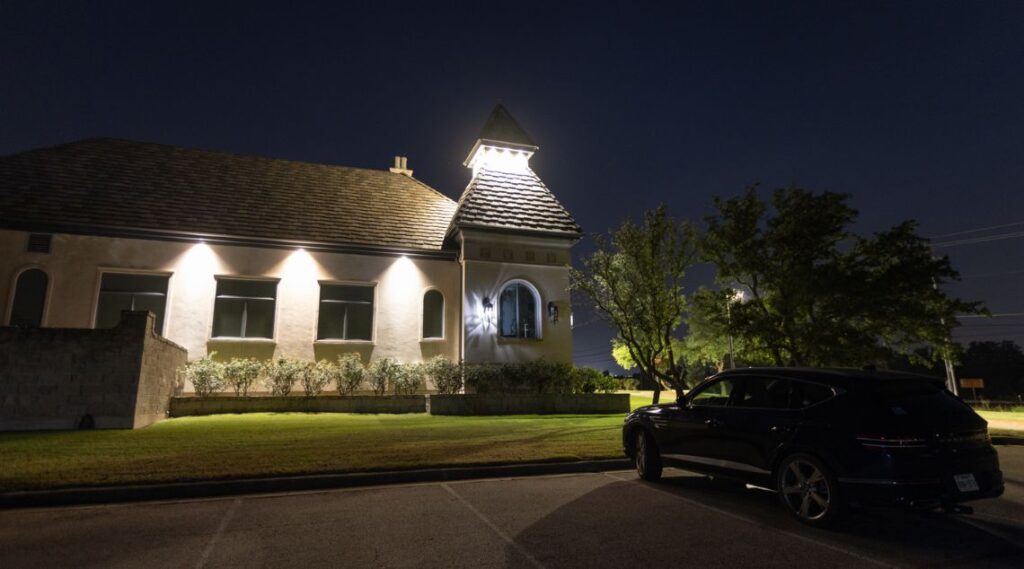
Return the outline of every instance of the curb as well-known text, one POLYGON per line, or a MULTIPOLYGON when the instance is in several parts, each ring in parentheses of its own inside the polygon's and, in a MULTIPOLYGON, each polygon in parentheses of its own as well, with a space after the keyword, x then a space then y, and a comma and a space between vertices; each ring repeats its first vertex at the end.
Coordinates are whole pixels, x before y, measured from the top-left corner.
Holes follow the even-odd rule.
POLYGON ((0 508, 46 507, 219 497, 246 494, 279 493, 396 484, 454 481, 459 480, 597 472, 629 469, 633 464, 625 458, 587 461, 515 464, 509 465, 443 468, 399 471, 311 475, 266 478, 123 486, 72 488, 44 491, 0 492, 0 508))

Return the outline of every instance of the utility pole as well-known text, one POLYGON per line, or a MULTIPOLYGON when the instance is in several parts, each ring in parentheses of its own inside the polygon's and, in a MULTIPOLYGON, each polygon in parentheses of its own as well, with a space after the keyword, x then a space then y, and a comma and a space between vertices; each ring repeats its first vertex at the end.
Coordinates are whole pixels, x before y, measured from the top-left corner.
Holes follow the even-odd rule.
MULTIPOLYGON (((942 347, 942 352, 945 370, 946 380, 946 385, 948 390, 955 395, 958 395, 958 389, 955 371, 951 356, 952 333, 949 329, 946 342, 942 347)), ((933 290, 938 290, 937 281, 932 277, 933 290)), ((940 317, 940 323, 945 330, 946 322, 944 317, 940 317)), ((933 252, 932 259, 937 259, 933 252)))

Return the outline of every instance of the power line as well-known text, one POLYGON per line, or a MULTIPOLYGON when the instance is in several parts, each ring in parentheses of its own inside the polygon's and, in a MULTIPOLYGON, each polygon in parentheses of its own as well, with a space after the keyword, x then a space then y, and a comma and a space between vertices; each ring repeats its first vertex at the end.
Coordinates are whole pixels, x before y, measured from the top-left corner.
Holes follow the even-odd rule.
POLYGON ((1024 221, 1017 221, 1004 224, 966 230, 945 234, 933 236, 928 239, 937 239, 986 231, 1021 225, 1024 225, 1024 221))
POLYGON ((1024 231, 1005 233, 956 240, 938 243, 932 243, 932 247, 937 248, 984 243, 1003 240, 1013 238, 1024 237, 1024 231))
POLYGON ((961 275, 961 279, 982 278, 1011 275, 1024 274, 1024 269, 1019 270, 1015 270, 999 272, 984 273, 980 273, 965 275, 961 275))
POLYGON ((1024 316, 1024 312, 1010 312, 1006 313, 996 313, 988 315, 977 314, 961 315, 957 315, 956 318, 978 318, 1001 317, 1019 317, 1024 316))

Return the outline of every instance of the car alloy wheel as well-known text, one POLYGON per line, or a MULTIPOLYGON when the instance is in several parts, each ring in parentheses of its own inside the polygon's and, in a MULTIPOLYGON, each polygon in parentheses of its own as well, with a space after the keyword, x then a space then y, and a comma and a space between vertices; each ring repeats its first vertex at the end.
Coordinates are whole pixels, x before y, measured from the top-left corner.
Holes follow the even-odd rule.
POLYGON ((777 489, 784 504, 791 513, 801 521, 813 525, 826 525, 836 517, 839 509, 839 502, 836 492, 836 484, 824 465, 814 458, 806 455, 795 455, 782 462, 777 477, 777 489))
POLYGON ((649 434, 642 429, 637 431, 634 449, 634 461, 637 472, 641 479, 649 481, 656 481, 661 478, 662 470, 662 465, 660 456, 649 434))

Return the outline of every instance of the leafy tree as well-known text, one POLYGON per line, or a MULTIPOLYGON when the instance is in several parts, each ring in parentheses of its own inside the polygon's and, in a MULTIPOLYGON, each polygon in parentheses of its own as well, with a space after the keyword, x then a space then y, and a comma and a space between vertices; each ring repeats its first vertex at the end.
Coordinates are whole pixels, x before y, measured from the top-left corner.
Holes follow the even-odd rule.
POLYGON ((706 218, 707 232, 702 244, 702 258, 717 266, 717 279, 727 296, 737 289, 745 291, 748 301, 732 304, 728 315, 706 290, 693 305, 703 319, 726 328, 749 343, 748 349, 767 354, 776 365, 858 365, 905 353, 912 361, 929 353, 935 359, 951 348, 949 338, 958 314, 984 314, 982 304, 949 297, 941 290, 941 284, 960 278, 946 257, 933 257, 927 240, 916 234, 917 222, 907 221, 869 237, 855 235, 850 228, 859 213, 848 205, 848 195, 829 192, 813 193, 797 188, 775 190, 768 204, 760 199, 752 187, 741 196, 729 199, 715 198, 716 213, 706 218), (930 351, 919 350, 922 346, 937 348, 930 351))
POLYGON ((670 219, 663 206, 645 213, 642 225, 628 221, 607 236, 595 236, 596 251, 584 261, 584 271, 573 270, 571 274, 572 287, 586 296, 598 310, 601 316, 617 329, 617 343, 626 347, 629 358, 646 376, 655 379, 654 402, 659 400, 661 383, 665 382, 681 395, 686 384, 682 355, 678 350, 679 330, 686 304, 682 283, 686 270, 696 261, 696 233, 689 224, 670 219))
POLYGON ((762 365, 770 365, 772 360, 767 353, 745 337, 740 335, 730 329, 732 310, 740 300, 731 289, 715 290, 702 289, 690 297, 690 312, 686 320, 687 334, 684 345, 684 354, 691 367, 687 374, 693 382, 699 381, 708 375, 722 371, 731 363, 735 367, 762 365))

